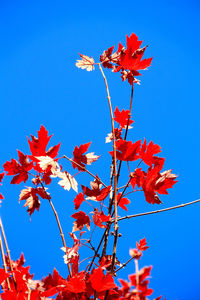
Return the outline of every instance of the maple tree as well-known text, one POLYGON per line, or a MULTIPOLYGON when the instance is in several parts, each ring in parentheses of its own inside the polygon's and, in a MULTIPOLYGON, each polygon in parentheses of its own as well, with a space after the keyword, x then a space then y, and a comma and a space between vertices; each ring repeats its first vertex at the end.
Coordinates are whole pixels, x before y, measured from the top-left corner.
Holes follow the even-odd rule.
MULTIPOLYGON (((23 266, 25 262, 23 254, 15 261, 11 259, 2 221, 0 218, 0 244, 3 266, 0 270, 1 300, 36 300, 55 299, 59 300, 76 299, 103 299, 112 300, 117 299, 144 300, 153 294, 153 290, 149 286, 149 278, 151 274, 152 266, 147 266, 139 269, 139 261, 144 253, 149 247, 145 238, 136 242, 136 248, 129 250, 130 258, 125 263, 117 259, 120 221, 144 215, 166 211, 198 202, 199 200, 169 208, 132 215, 127 215, 131 201, 126 195, 140 191, 144 193, 144 199, 150 204, 161 204, 162 202, 159 195, 168 194, 168 189, 172 188, 177 181, 177 176, 170 170, 163 170, 165 159, 157 155, 161 152, 161 147, 151 141, 147 143, 146 139, 135 141, 127 140, 128 131, 133 128, 134 122, 131 118, 134 84, 141 84, 136 77, 141 75, 139 71, 144 70, 151 65, 152 58, 142 59, 147 46, 140 48, 142 43, 134 33, 126 37, 127 43, 126 47, 119 43, 116 53, 113 46, 104 51, 100 56, 100 60, 97 64, 92 57, 80 54, 81 59, 76 62, 77 67, 89 71, 93 71, 98 66, 105 82, 109 106, 112 129, 106 138, 106 143, 112 143, 112 147, 108 154, 111 162, 110 182, 104 183, 103 179, 89 171, 88 167, 102 157, 92 152, 88 152, 91 142, 76 146, 72 152, 72 159, 65 155, 58 157, 61 143, 47 149, 48 144, 52 136, 42 124, 36 137, 32 135, 28 142, 31 154, 25 154, 17 149, 19 163, 15 158, 3 164, 4 172, 0 174, 0 185, 2 183, 4 176, 12 176, 11 184, 20 184, 29 182, 31 186, 24 186, 19 196, 19 201, 25 201, 24 207, 26 207, 30 217, 35 211, 39 211, 43 201, 48 201, 54 213, 63 244, 64 261, 68 269, 68 276, 64 279, 55 268, 51 274, 40 280, 35 280, 27 267, 23 266), (55 178, 63 189, 68 190, 73 189, 76 194, 73 199, 75 212, 71 216, 74 222, 70 236, 73 242, 73 247, 67 246, 58 215, 47 188, 55 178), (113 111, 108 84, 103 68, 111 70, 116 73, 120 72, 122 81, 127 80, 131 87, 130 109, 124 109, 120 111, 118 107, 113 111), (128 281, 120 278, 116 280, 121 269, 126 267, 133 260, 135 264, 135 273, 128 275, 128 281), (89 174, 92 178, 89 187, 79 183, 82 191, 78 193, 78 182, 77 177, 80 172, 89 174), (85 269, 80 270, 80 258, 79 249, 85 245, 90 253, 85 259, 87 263, 85 269), (120 186, 120 175, 122 163, 127 167, 127 176, 125 185, 120 186), (62 163, 66 158, 78 173, 73 175, 63 168, 62 163), (93 247, 95 238, 94 233, 97 227, 102 231, 102 236, 97 247, 93 247), (84 201, 88 205, 89 213, 80 210, 84 201), (119 217, 118 211, 119 207, 123 210, 124 216, 119 217), (112 245, 112 253, 108 253, 108 245, 112 245)), ((161 295, 153 300, 164 299, 161 295)), ((0 192, 0 200, 5 199, 0 192)))

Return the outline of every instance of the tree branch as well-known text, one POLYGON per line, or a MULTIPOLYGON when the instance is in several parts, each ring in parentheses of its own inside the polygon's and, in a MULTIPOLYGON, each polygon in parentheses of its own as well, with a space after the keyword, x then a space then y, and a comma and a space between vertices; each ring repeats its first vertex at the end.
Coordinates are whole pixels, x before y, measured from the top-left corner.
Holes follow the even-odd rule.
MULTIPOLYGON (((133 215, 129 215, 124 217, 118 218, 118 222, 126 219, 129 219, 142 216, 158 213, 167 211, 175 209, 184 207, 190 205, 200 202, 200 199, 197 199, 197 200, 190 202, 186 203, 171 207, 159 210, 152 211, 148 212, 135 214, 133 215)), ((114 223, 114 221, 110 222, 113 223, 114 223)))
POLYGON ((108 86, 107 80, 104 73, 100 63, 99 64, 99 68, 102 74, 105 84, 107 92, 107 97, 109 105, 111 121, 112 128, 113 142, 113 159, 114 171, 113 169, 114 177, 114 192, 113 196, 114 202, 114 209, 115 213, 114 224, 115 235, 113 249, 113 255, 112 259, 111 272, 113 272, 114 268, 114 264, 116 255, 116 251, 118 234, 118 224, 117 205, 117 179, 118 181, 117 172, 117 166, 116 147, 115 133, 114 126, 114 121, 112 107, 111 103, 111 99, 108 86))

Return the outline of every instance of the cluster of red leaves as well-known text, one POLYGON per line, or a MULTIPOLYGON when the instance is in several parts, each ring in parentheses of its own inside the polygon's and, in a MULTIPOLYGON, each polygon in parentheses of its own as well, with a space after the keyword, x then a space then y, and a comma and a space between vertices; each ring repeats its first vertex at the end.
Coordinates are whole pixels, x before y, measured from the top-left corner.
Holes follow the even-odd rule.
MULTIPOLYGON (((134 143, 121 139, 118 141, 116 141, 116 147, 117 151, 116 154, 118 160, 123 161, 130 162, 135 161, 141 159, 139 165, 142 161, 149 167, 147 171, 144 171, 140 168, 136 168, 134 172, 130 173, 130 182, 134 190, 136 185, 143 190, 145 196, 146 202, 154 204, 158 204, 162 203, 157 194, 155 193, 164 194, 168 194, 167 189, 172 188, 176 181, 177 176, 171 173, 172 170, 169 170, 162 172, 161 171, 163 167, 165 159, 154 155, 161 151, 159 146, 151 141, 147 146, 146 139, 142 145, 140 140, 134 143)), ((113 156, 113 151, 109 153, 113 156)))
MULTIPOLYGON (((140 83, 140 81, 135 77, 141 75, 138 70, 144 70, 148 68, 151 64, 152 58, 142 59, 147 46, 140 48, 143 41, 139 41, 137 36, 133 32, 130 36, 126 36, 126 41, 127 43, 126 48, 120 43, 119 43, 117 51, 113 53, 114 46, 111 47, 104 51, 102 55, 100 55, 100 61, 104 68, 112 69, 113 72, 120 72, 121 74, 122 81, 128 80, 129 84, 133 86, 133 83, 140 83)), ((76 64, 78 68, 86 69, 88 71, 94 70, 94 59, 89 57, 85 55, 80 54, 82 60, 78 60, 76 64)))
POLYGON ((134 77, 141 75, 138 70, 144 70, 151 65, 152 58, 144 59, 142 60, 145 51, 147 47, 140 48, 142 41, 139 41, 137 36, 133 32, 130 36, 126 36, 127 45, 126 49, 120 42, 117 51, 113 53, 114 45, 102 53, 104 54, 100 56, 100 60, 104 68, 112 69, 113 72, 121 72, 121 77, 123 82, 126 78, 131 86, 134 83, 139 83, 139 80, 134 77))
MULTIPOLYGON (((129 282, 119 279, 122 287, 118 287, 115 283, 112 275, 107 272, 105 273, 105 268, 110 266, 111 257, 106 256, 102 258, 99 265, 90 272, 84 271, 79 272, 77 267, 70 278, 69 275, 66 280, 60 275, 56 269, 54 269, 53 274, 50 274, 41 280, 34 280, 32 275, 29 271, 30 267, 24 267, 25 260, 23 255, 16 261, 11 261, 12 271, 10 267, 6 269, 0 268, 0 283, 2 290, 1 296, 2 300, 39 300, 52 299, 52 295, 57 300, 79 300, 77 299, 83 300, 94 299, 94 297, 98 297, 98 299, 104 299, 106 294, 109 300, 131 299, 145 300, 145 297, 152 294, 153 290, 148 288, 149 281, 145 279, 150 275, 151 267, 146 267, 140 270, 138 274, 129 275, 129 282), (136 285, 137 277, 139 279, 136 285), (134 286, 138 289, 133 289, 134 286)), ((6 264, 9 265, 9 262, 6 256, 6 264)), ((157 300, 161 298, 161 297, 154 299, 157 300)))
MULTIPOLYGON (((48 167, 45 171, 40 168, 38 157, 49 157, 53 159, 56 157, 60 147, 60 144, 50 148, 47 152, 46 150, 47 146, 52 135, 48 137, 48 133, 43 124, 38 132, 38 137, 31 135, 31 140, 28 139, 30 150, 32 155, 25 155, 20 151, 18 149, 19 162, 12 158, 11 161, 6 162, 3 166, 8 175, 14 175, 13 179, 11 180, 11 184, 18 184, 22 182, 26 182, 28 180, 30 172, 33 169, 38 172, 38 178, 42 176, 42 181, 46 184, 50 184, 51 180, 50 176, 52 173, 48 167)), ((37 183, 37 179, 35 182, 37 183)))

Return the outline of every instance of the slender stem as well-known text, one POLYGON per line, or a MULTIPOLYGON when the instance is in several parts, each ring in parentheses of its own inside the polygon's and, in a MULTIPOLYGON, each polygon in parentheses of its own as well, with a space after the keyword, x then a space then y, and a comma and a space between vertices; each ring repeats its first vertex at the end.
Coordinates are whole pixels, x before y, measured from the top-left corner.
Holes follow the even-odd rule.
POLYGON ((114 269, 114 265, 116 254, 117 241, 118 233, 118 229, 117 210, 117 166, 116 147, 115 133, 114 126, 114 121, 112 108, 111 99, 108 86, 107 80, 103 71, 103 70, 100 63, 99 66, 99 68, 103 77, 105 84, 107 92, 107 97, 109 105, 111 121, 112 128, 113 142, 113 162, 114 170, 113 168, 114 180, 114 193, 113 197, 114 201, 115 219, 115 223, 114 227, 115 231, 115 236, 113 248, 113 253, 111 270, 112 273, 114 269))
POLYGON ((98 252, 104 239, 107 228, 104 232, 104 233, 100 241, 94 256, 93 257, 93 258, 88 269, 89 272, 91 268, 96 257, 98 257, 98 252))
POLYGON ((135 258, 133 257, 131 257, 127 262, 123 263, 121 267, 116 270, 115 273, 119 271, 123 268, 131 261, 135 258))
MULTIPOLYGON (((3 266, 6 274, 7 273, 8 273, 7 269, 7 265, 6 264, 4 251, 3 246, 1 235, 0 233, 0 246, 3 263, 3 266)), ((8 289, 10 290, 11 289, 9 279, 8 277, 6 280, 7 281, 8 289)))
POLYGON ((63 159, 64 158, 77 165, 78 167, 82 168, 82 170, 86 172, 90 175, 97 180, 101 182, 101 184, 105 187, 107 187, 103 182, 101 179, 97 178, 97 176, 96 176, 89 171, 87 169, 76 162, 69 158, 65 155, 63 155, 63 159))
MULTIPOLYGON (((47 198, 49 202, 55 216, 57 223, 60 233, 63 245, 63 246, 66 250, 66 244, 63 231, 61 226, 59 218, 54 206, 49 195, 48 194, 47 192, 46 195, 47 193, 47 198)), ((72 273, 70 264, 68 262, 67 267, 68 265, 68 269, 70 276, 71 277, 72 277, 72 273)), ((44 186, 41 180, 40 183, 43 189, 45 190, 44 186)))
MULTIPOLYGON (((124 217, 118 218, 118 221, 121 221, 127 219, 131 219, 131 218, 143 216, 153 214, 167 211, 175 209, 184 207, 190 205, 200 202, 200 199, 190 202, 186 203, 171 207, 159 210, 152 211, 148 212, 142 213, 131 215, 126 216, 124 217)), ((111 223, 114 223, 114 221, 111 221, 111 223)))
MULTIPOLYGON (((63 245, 65 248, 66 250, 66 244, 63 232, 59 219, 58 215, 52 202, 51 199, 48 199, 49 202, 54 213, 59 229, 63 244, 63 245)), ((70 276, 71 278, 72 274, 71 268, 69 263, 67 264, 70 276)))
MULTIPOLYGON (((12 273, 13 271, 12 263, 11 259, 10 252, 7 241, 3 225, 3 224, 0 216, 0 227, 2 234, 4 242, 6 248, 7 256, 8 256, 9 266, 12 273)), ((16 288, 16 282, 14 272, 13 274, 13 278, 15 286, 16 288)))
MULTIPOLYGON (((132 83, 131 92, 131 96, 130 105, 128 119, 125 133, 124 140, 126 140, 128 132, 129 123, 131 115, 131 112, 133 100, 133 94, 134 88, 132 83)), ((118 180, 119 179, 120 173, 122 162, 121 160, 119 163, 118 171, 117 176, 118 180)))

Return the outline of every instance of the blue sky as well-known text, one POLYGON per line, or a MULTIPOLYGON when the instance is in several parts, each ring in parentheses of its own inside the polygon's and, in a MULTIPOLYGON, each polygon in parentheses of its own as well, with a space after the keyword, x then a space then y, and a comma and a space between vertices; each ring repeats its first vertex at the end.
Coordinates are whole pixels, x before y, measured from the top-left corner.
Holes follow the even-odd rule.
MULTIPOLYGON (((141 86, 136 87, 134 93, 133 118, 136 122, 128 137, 133 141, 144 137, 162 146, 162 156, 166 158, 165 169, 173 169, 174 173, 179 175, 179 181, 167 196, 162 197, 164 204, 158 207, 162 208, 199 199, 199 131, 200 127, 199 114, 199 60, 198 51, 200 44, 199 32, 200 8, 198 1, 110 1, 93 2, 42 1, 0 1, 0 80, 1 128, 0 167, 6 161, 17 157, 16 148, 29 155, 27 136, 36 135, 42 123, 53 134, 52 145, 61 142, 60 155, 72 156, 72 152, 75 146, 92 141, 91 150, 103 156, 90 168, 108 182, 111 145, 105 144, 105 137, 111 130, 105 88, 99 71, 87 72, 76 68, 75 63, 79 52, 97 58, 104 50, 120 41, 125 45, 125 35, 133 32, 149 46, 146 52, 146 57, 153 57, 152 65, 141 77, 141 86)), ((168 299, 199 300, 199 249, 200 245, 199 224, 199 204, 178 210, 122 222, 120 229, 123 235, 119 245, 120 252, 119 259, 123 261, 129 257, 128 252, 130 247, 135 247, 135 242, 145 236, 150 246, 141 261, 140 266, 153 265, 152 277, 150 286, 155 290, 155 296, 162 294, 168 299)), ((62 259, 61 242, 53 216, 46 202, 42 202, 40 211, 33 214, 31 223, 22 203, 18 203, 19 194, 24 185, 14 186, 9 185, 11 178, 5 178, 1 191, 6 196, 0 209, 12 257, 16 260, 23 251, 27 263, 37 279, 52 272, 54 265, 64 276, 66 267, 62 259)), ((62 223, 66 238, 69 242, 68 233, 72 227, 70 215, 74 213, 73 200, 76 193, 64 191, 54 183, 49 189, 62 223)), ((127 83, 122 83, 119 74, 107 73, 113 107, 129 109, 130 87, 127 83)), ((129 213, 141 212, 159 208, 148 204, 141 195, 131 199, 129 213)), ((131 263, 118 276, 125 279, 135 269, 131 263)), ((79 183, 89 184, 90 178, 80 175, 77 179, 79 183)), ((72 170, 68 163, 63 162, 65 170, 72 170)))

